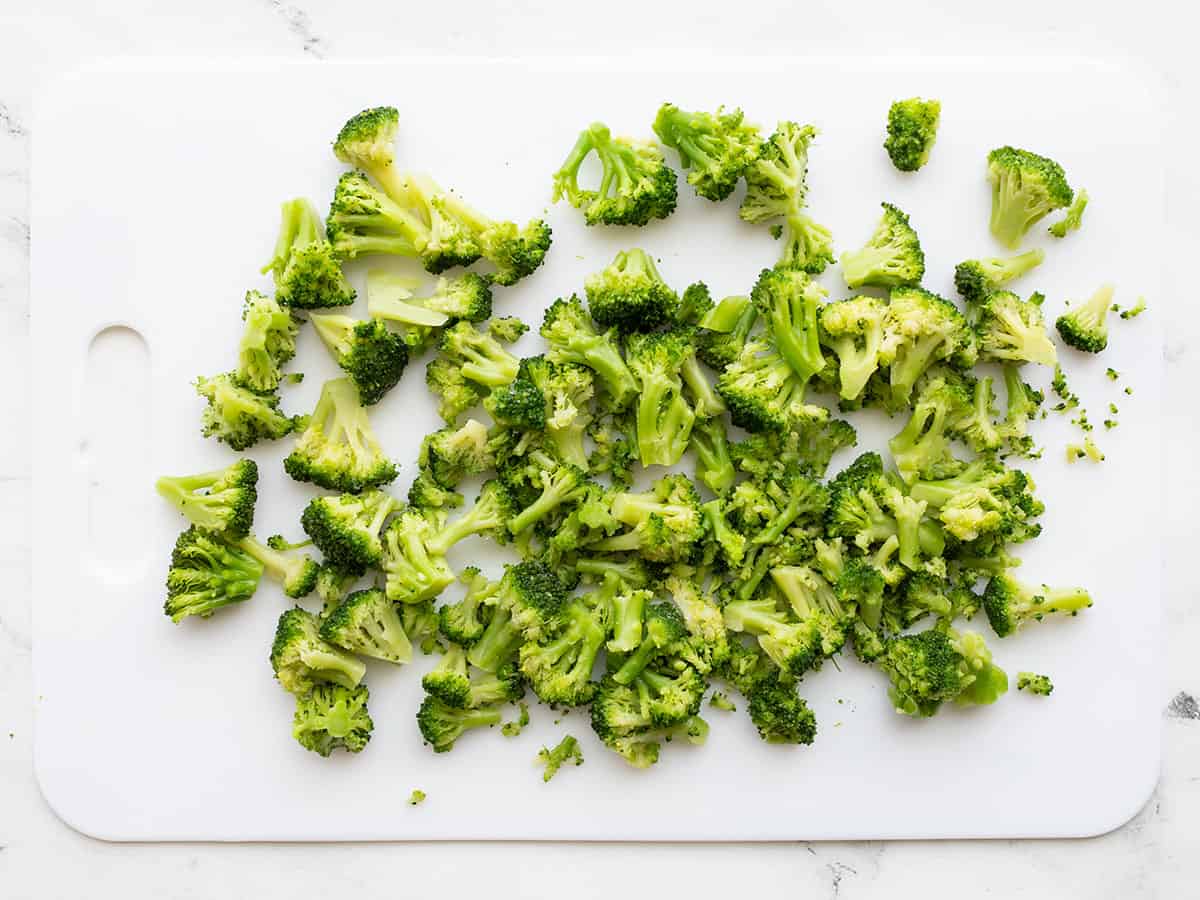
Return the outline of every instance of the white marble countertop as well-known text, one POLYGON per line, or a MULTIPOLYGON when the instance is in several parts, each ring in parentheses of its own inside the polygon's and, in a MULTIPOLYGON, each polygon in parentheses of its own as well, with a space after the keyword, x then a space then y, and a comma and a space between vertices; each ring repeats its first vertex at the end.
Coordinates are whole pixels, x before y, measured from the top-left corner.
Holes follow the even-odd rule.
MULTIPOLYGON (((1195 16, 1169 0, 1152 0, 1137 7, 1021 0, 986 6, 911 0, 901 10, 888 3, 839 0, 748 2, 727 19, 699 4, 522 0, 501 4, 415 4, 318 0, 212 0, 203 4, 42 0, 35 15, 0 16, 0 382, 6 385, 2 407, 10 424, 0 442, 0 660, 0 897, 10 900, 53 898, 206 898, 222 895, 280 898, 305 894, 422 895, 428 889, 449 897, 486 890, 497 895, 595 897, 611 894, 616 870, 623 886, 643 895, 664 887, 686 896, 730 895, 734 891, 855 899, 881 897, 1178 898, 1196 896, 1200 833, 1200 682, 1195 647, 1200 631, 1193 543, 1200 478, 1194 459, 1200 431, 1193 393, 1200 380, 1200 327, 1192 301, 1150 297, 1152 314, 1165 317, 1167 479, 1165 535, 1168 678, 1160 698, 1165 736, 1162 777, 1148 805, 1124 828, 1093 840, 723 845, 388 844, 384 845, 113 845, 83 837, 61 824, 43 801, 32 773, 32 706, 28 534, 29 452, 19 432, 28 412, 28 185, 33 91, 41 79, 95 57, 127 55, 344 59, 429 54, 516 55, 649 52, 663 48, 704 52, 1096 55, 1133 58, 1160 72, 1171 98, 1167 259, 1193 260, 1200 240, 1200 178, 1195 165, 1200 66, 1194 47, 1195 16)), ((1183 276, 1168 272, 1173 295, 1185 286, 1183 276)), ((1036 760, 1032 764, 1069 765, 1069 760, 1036 760)))

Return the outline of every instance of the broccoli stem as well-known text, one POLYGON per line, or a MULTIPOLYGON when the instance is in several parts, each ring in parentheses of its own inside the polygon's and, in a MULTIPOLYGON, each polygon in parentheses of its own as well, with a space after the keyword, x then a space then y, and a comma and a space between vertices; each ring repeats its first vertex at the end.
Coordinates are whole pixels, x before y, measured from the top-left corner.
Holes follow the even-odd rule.
POLYGON ((484 671, 494 673, 511 658, 521 640, 521 632, 513 622, 510 612, 497 606, 493 611, 492 617, 479 641, 472 646, 468 653, 468 659, 471 664, 484 671))
POLYGON ((607 649, 614 652, 627 653, 637 648, 642 638, 642 625, 646 594, 641 590, 620 591, 612 600, 613 636, 607 643, 607 649))
POLYGON ((717 416, 725 412, 726 406, 717 394, 705 375, 695 355, 690 355, 681 368, 680 373, 684 382, 691 392, 694 411, 697 417, 706 419, 717 416))
POLYGON ((237 545, 262 565, 265 572, 276 581, 286 584, 299 573, 305 564, 306 557, 293 557, 275 550, 251 537, 247 536, 238 541, 237 545))
POLYGON ((565 502, 572 491, 577 487, 578 481, 573 475, 566 473, 556 473, 544 482, 544 488, 539 498, 510 520, 508 527, 513 536, 520 534, 551 513, 565 502))

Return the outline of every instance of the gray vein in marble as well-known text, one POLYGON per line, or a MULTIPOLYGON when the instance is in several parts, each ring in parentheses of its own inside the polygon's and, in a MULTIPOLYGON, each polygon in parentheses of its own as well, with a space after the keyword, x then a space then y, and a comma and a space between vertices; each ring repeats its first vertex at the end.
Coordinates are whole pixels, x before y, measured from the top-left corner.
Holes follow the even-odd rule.
POLYGON ((5 619, 0 618, 0 635, 3 635, 13 647, 25 653, 30 653, 32 649, 32 642, 31 635, 22 632, 18 630, 5 619))
POLYGON ((282 2, 282 0, 268 0, 269 4, 276 13, 283 18, 292 34, 299 38, 302 42, 302 48, 305 53, 318 59, 324 59, 326 54, 324 40, 313 32, 310 20, 306 12, 296 6, 282 2))
POLYGON ((14 138, 23 139, 28 136, 28 131, 24 125, 8 107, 2 102, 0 102, 0 132, 8 135, 14 138))
POLYGON ((1191 720, 1200 720, 1200 704, 1195 697, 1188 693, 1181 691, 1169 703, 1166 710, 1166 715, 1171 718, 1175 718, 1191 720))
POLYGON ((840 897, 841 884, 846 875, 857 875, 858 873, 856 869, 846 864, 836 861, 825 866, 831 875, 831 886, 832 890, 831 897, 836 898, 840 897))

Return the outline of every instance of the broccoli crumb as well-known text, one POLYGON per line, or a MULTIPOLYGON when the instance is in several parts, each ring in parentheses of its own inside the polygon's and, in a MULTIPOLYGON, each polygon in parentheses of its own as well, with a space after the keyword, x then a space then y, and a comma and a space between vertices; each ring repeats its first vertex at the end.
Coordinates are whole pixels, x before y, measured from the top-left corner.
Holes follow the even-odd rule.
POLYGON ((584 761, 583 754, 576 738, 571 735, 566 735, 553 749, 544 747, 538 753, 537 760, 544 764, 543 781, 548 783, 556 774, 562 765, 573 760, 576 766, 582 765, 584 761))
POLYGON ((1119 373, 1113 368, 1110 367, 1106 369, 1106 376, 1111 380, 1116 381, 1119 377, 1119 373))
POLYGON ((1079 427, 1085 433, 1092 431, 1094 426, 1090 423, 1086 409, 1081 409, 1079 415, 1075 418, 1071 420, 1071 423, 1079 427))
POLYGON ((513 721, 505 723, 501 729, 502 734, 507 737, 514 737, 519 735, 530 720, 528 705, 523 700, 518 703, 519 709, 519 714, 517 719, 513 721))
POLYGON ((776 240, 779 240, 783 232, 783 226, 780 224, 776 224, 771 226, 768 230, 772 238, 776 240))
POLYGON ((710 705, 718 709, 731 712, 736 711, 736 706, 724 693, 717 691, 710 698, 710 705))
POLYGON ((1113 419, 1105 419, 1103 423, 1106 429, 1110 430, 1118 426, 1118 421, 1113 419))
POLYGON ((1089 435, 1085 437, 1084 441, 1082 445, 1073 444, 1066 446, 1067 462, 1072 463, 1085 457, 1096 463, 1103 461, 1105 456, 1094 443, 1089 435))
POLYGON ((1126 386, 1124 389, 1124 393, 1128 396, 1130 396, 1134 393, 1132 387, 1126 386))
POLYGON ((1113 403, 1110 402, 1109 407, 1109 412, 1114 415, 1118 414, 1119 411, 1117 406, 1113 403))
POLYGON ((1018 690, 1042 696, 1049 696, 1053 690, 1052 680, 1047 676, 1026 671, 1018 672, 1017 685, 1018 690))
POLYGON ((425 792, 419 789, 413 789, 407 802, 411 806, 416 806, 422 803, 426 798, 425 792))
POLYGON ((1069 389, 1066 379, 1065 374, 1060 366, 1056 365, 1054 376, 1051 383, 1051 387, 1055 394, 1061 398, 1061 402, 1053 406, 1054 411, 1063 412, 1076 408, 1079 404, 1079 397, 1069 389))
MULTIPOLYGON (((1136 317, 1146 310, 1146 303, 1144 297, 1139 297, 1136 303, 1133 307, 1119 311, 1120 318, 1124 320, 1128 320, 1136 317)), ((1114 311, 1117 311, 1115 304, 1114 311)))

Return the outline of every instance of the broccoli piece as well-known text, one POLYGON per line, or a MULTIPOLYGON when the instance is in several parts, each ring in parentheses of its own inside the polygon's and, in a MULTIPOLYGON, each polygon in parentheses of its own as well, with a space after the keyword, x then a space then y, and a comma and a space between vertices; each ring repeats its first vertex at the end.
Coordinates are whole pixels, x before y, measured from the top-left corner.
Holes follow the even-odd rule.
POLYGON ((470 535, 483 533, 492 536, 501 544, 507 541, 507 523, 515 513, 514 503, 505 485, 497 479, 489 479, 482 487, 475 505, 467 512, 440 530, 426 541, 426 548, 431 554, 443 555, 453 546, 470 535))
POLYGON ((727 113, 722 106, 714 113, 685 111, 671 103, 663 103, 656 116, 653 127, 661 143, 679 152, 682 167, 690 170, 687 179, 699 196, 715 202, 726 199, 733 191, 742 175, 757 156, 760 139, 758 127, 744 122, 744 115, 739 108, 727 113))
POLYGON ((409 663, 412 658, 412 646, 394 606, 381 589, 373 588, 351 593, 323 620, 320 630, 321 640, 358 654, 395 663, 409 663))
POLYGON ((1124 310, 1120 311, 1119 315, 1122 320, 1127 320, 1132 319, 1138 316, 1146 310, 1147 305, 1144 297, 1139 296, 1135 305, 1124 310))
POLYGON ((643 466, 659 465, 670 466, 678 463, 687 448, 696 414, 684 396, 681 372, 693 352, 687 330, 676 329, 671 331, 629 335, 626 344, 629 366, 639 385, 636 425, 639 454, 643 466))
POLYGON ((760 145, 756 159, 745 171, 747 193, 739 209, 739 215, 744 221, 757 224, 797 213, 805 205, 807 190, 808 148, 818 131, 811 125, 801 126, 793 122, 780 122, 773 134, 760 145))
POLYGON ((820 350, 817 320, 817 306, 827 294, 819 285, 800 272, 766 269, 761 272, 750 297, 773 335, 775 345, 803 383, 824 368, 825 360, 820 350))
POLYGON ((916 231, 911 227, 908 216, 898 208, 886 202, 881 204, 884 211, 881 219, 867 245, 858 251, 844 253, 840 260, 846 285, 853 290, 867 285, 887 288, 919 284, 925 273, 925 258, 916 231))
POLYGON ((438 534, 438 523, 431 521, 431 515, 406 507, 391 522, 383 534, 382 568, 386 576, 386 591, 388 599, 400 603, 417 603, 434 598, 456 579, 443 554, 433 549, 432 545, 438 534))
POLYGON ((508 386, 508 394, 493 395, 496 399, 494 413, 500 421, 511 426, 545 430, 555 454, 563 461, 584 470, 589 462, 582 437, 591 421, 590 403, 594 390, 591 371, 584 366, 571 363, 554 363, 541 356, 522 360, 518 378, 508 386))
MULTIPOLYGON (((683 736, 691 743, 702 744, 707 736, 708 727, 704 720, 694 714, 673 725, 655 728, 652 722, 648 703, 643 703, 641 690, 619 684, 609 675, 601 683, 591 709, 591 722, 593 730, 606 746, 616 752, 635 768, 646 768, 658 761, 662 740, 670 741, 675 736, 683 736)), ((671 691, 671 679, 656 674, 655 679, 672 698, 680 697, 681 691, 671 691)), ((660 713, 666 712, 668 704, 660 701, 656 704, 660 713)), ((647 684, 638 686, 648 693, 651 687, 647 684)), ((703 696, 695 697, 697 711, 703 696)))
POLYGON ((726 504, 718 498, 702 505, 701 509, 704 514, 707 531, 707 537, 729 566, 734 567, 740 566, 745 559, 748 542, 746 537, 730 525, 725 514, 726 504))
POLYGON ((752 340, 745 344, 738 358, 723 370, 717 381, 716 389, 728 407, 733 424, 751 432, 787 432, 810 420, 827 418, 828 412, 818 407, 808 406, 803 403, 807 385, 773 344, 765 340, 752 340))
POLYGON ((969 403, 962 390, 941 378, 934 378, 925 384, 915 402, 912 415, 904 428, 888 441, 888 446, 900 477, 908 484, 927 472, 936 472, 951 460, 948 431, 952 422, 969 403))
POLYGON ((679 303, 679 297, 663 280, 650 256, 644 250, 636 249, 618 252, 612 263, 599 272, 592 273, 585 280, 585 289, 591 318, 602 327, 615 327, 623 331, 648 331, 673 319, 679 303))
POLYGON ((714 310, 714 304, 709 289, 703 281, 697 281, 688 286, 682 294, 673 320, 675 325, 692 326, 699 326, 700 322, 714 310))
POLYGON ((588 579, 597 582, 602 582, 610 575, 618 579, 627 586, 633 588, 643 588, 651 582, 651 571, 643 561, 635 557, 620 559, 606 556, 602 558, 579 558, 574 565, 576 572, 588 579))
POLYGON ((506 663, 497 672, 471 676, 464 647, 452 643, 445 651, 441 662, 422 678, 422 686, 427 692, 449 707, 458 709, 486 707, 496 703, 519 700, 524 694, 524 686, 520 675, 514 666, 506 663))
POLYGON ((879 368, 887 310, 887 305, 876 297, 858 296, 827 304, 820 308, 820 340, 838 357, 839 393, 843 400, 854 401, 861 396, 871 378, 879 368))
POLYGON ((499 584, 490 581, 475 567, 467 567, 458 577, 467 587, 463 599, 456 603, 443 605, 438 611, 439 632, 449 640, 465 647, 472 645, 482 637, 485 627, 482 615, 487 605, 493 602, 499 590, 499 584))
POLYGON ((280 614, 270 658, 276 678, 284 689, 298 696, 308 693, 319 683, 331 683, 350 689, 357 687, 365 673, 365 664, 350 654, 320 639, 318 619, 310 613, 297 606, 280 614))
POLYGON ((349 574, 332 565, 324 564, 319 567, 315 590, 324 605, 319 617, 323 620, 339 605, 353 583, 359 579, 357 575, 349 574))
POLYGON ((424 802, 427 797, 426 793, 423 791, 415 788, 411 793, 407 804, 411 806, 416 806, 424 802))
POLYGON ((1086 190, 1081 189, 1075 193, 1074 199, 1063 218, 1049 226, 1048 230, 1051 235, 1058 238, 1064 238, 1069 232, 1078 230, 1081 226, 1082 218, 1090 197, 1086 190))
POLYGON ((394 167, 394 147, 399 118, 398 109, 388 106, 363 109, 344 123, 333 143, 333 151, 336 158, 348 166, 365 171, 389 192, 399 204, 408 200, 408 185, 394 167))
POLYGON ((546 311, 540 333, 549 345, 548 358, 553 362, 561 364, 568 363, 584 365, 596 372, 605 390, 607 403, 612 409, 621 409, 627 404, 637 390, 636 384, 622 357, 614 330, 601 334, 596 331, 578 298, 573 296, 568 299, 557 299, 546 311))
POLYGON ((320 565, 306 555, 293 555, 261 543, 252 536, 246 536, 237 541, 237 546, 260 563, 265 573, 280 584, 285 594, 291 599, 300 599, 311 593, 315 588, 320 565))
POLYGON ((1053 692, 1053 685, 1051 679, 1047 676, 1025 671, 1018 672, 1017 687, 1018 691, 1027 691, 1035 695, 1048 696, 1053 692))
POLYGON ((983 608, 994 631, 1000 637, 1009 636, 1030 621, 1041 621, 1046 615, 1059 614, 1074 616, 1080 611, 1092 606, 1092 600, 1088 592, 1081 588, 1052 588, 1045 585, 1038 587, 1025 584, 1007 574, 996 574, 988 583, 983 595, 983 608))
POLYGON ((1007 452, 1033 457, 1032 439, 1028 434, 1028 424, 1038 413, 1044 401, 1044 394, 1021 380, 1019 367, 1012 363, 1003 364, 1003 370, 1006 393, 1006 413, 1004 421, 997 427, 1007 452))
POLYGON ((1006 291, 994 291, 978 304, 976 330, 979 337, 980 356, 983 360, 1029 362, 1050 366, 1058 364, 1056 350, 1045 329, 1041 305, 1032 301, 1022 301, 1016 294, 1006 291))
POLYGON ((530 376, 530 359, 521 361, 516 378, 506 386, 494 390, 484 401, 485 408, 497 423, 509 429, 521 431, 542 432, 547 426, 547 400, 539 387, 530 376))
POLYGON ((714 691, 709 700, 709 705, 717 709, 730 712, 736 712, 736 706, 722 691, 714 691))
POLYGON ((242 317, 245 324, 239 350, 239 361, 235 376, 241 386, 258 393, 268 393, 277 389, 282 379, 281 365, 294 358, 296 336, 299 330, 299 322, 274 299, 255 291, 248 291, 245 297, 242 317))
POLYGON ((314 411, 291 454, 284 460, 284 470, 297 481, 310 482, 329 489, 353 493, 388 483, 397 477, 397 467, 385 457, 370 427, 365 409, 360 404, 358 392, 350 378, 326 381, 314 411))
MULTIPOLYGON (((353 259, 360 255, 383 254, 425 259, 423 251, 432 238, 430 230, 416 213, 379 188, 360 172, 346 172, 340 177, 336 186, 326 225, 326 233, 334 254, 342 259, 353 259)), ((395 188, 407 197, 410 192, 405 182, 395 188)), ((441 258, 431 253, 429 267, 441 258)), ((466 258, 471 262, 478 258, 477 254, 466 258)), ((447 261, 446 268, 456 263, 447 261)))
POLYGON ((696 476, 716 494, 723 494, 732 487, 736 474, 732 460, 730 456, 726 430, 723 418, 715 417, 701 420, 695 424, 691 433, 691 446, 697 457, 697 465, 696 476))
POLYGON ((802 697, 798 697, 795 681, 775 672, 752 690, 748 697, 748 713, 761 738, 768 743, 812 745, 817 731, 815 716, 802 697))
POLYGON ((993 235, 1008 248, 1016 249, 1027 231, 1053 210, 1068 207, 1072 202, 1074 195, 1061 166, 1052 160, 1028 151, 1006 146, 991 151, 988 155, 988 177, 993 187, 990 228, 993 235))
POLYGON ((1111 285, 1104 285, 1088 300, 1068 310, 1058 317, 1055 324, 1059 334, 1070 347, 1089 353, 1098 353, 1106 349, 1108 337, 1105 320, 1112 302, 1114 290, 1111 285))
POLYGON ((698 495, 692 483, 683 475, 669 474, 655 482, 650 492, 616 494, 611 505, 611 514, 618 521, 630 527, 628 531, 593 543, 591 549, 603 552, 622 551, 636 551, 647 561, 668 562, 686 559, 694 546, 703 537, 705 526, 698 495))
MULTIPOLYGON (((370 269, 367 274, 367 313, 373 318, 396 323, 407 328, 406 341, 413 353, 421 352, 438 328, 450 321, 451 315, 422 305, 428 300, 415 299, 414 294, 421 282, 417 279, 380 269, 370 269)), ((467 272, 462 279, 451 280, 439 279, 439 287, 445 282, 444 292, 450 292, 450 286, 461 283, 466 279, 479 277, 467 272)), ((444 290, 435 288, 435 296, 444 290)))
MULTIPOLYGON (((493 298, 491 287, 487 278, 476 273, 468 272, 454 278, 439 277, 431 295, 413 300, 423 308, 445 316, 448 321, 463 321, 478 323, 488 320, 492 316, 493 298)), ((511 343, 521 336, 513 333, 513 324, 508 324, 504 339, 511 343)), ((517 319, 501 320, 514 323, 523 331, 524 327, 517 319)))
POLYGON ((423 440, 418 460, 419 468, 430 475, 437 484, 447 488, 456 487, 462 479, 470 475, 480 474, 494 467, 494 461, 486 427, 476 420, 470 419, 459 428, 443 428, 426 436, 423 440))
POLYGON ((597 686, 590 679, 593 668, 607 636, 603 608, 590 609, 580 600, 566 605, 561 615, 565 625, 558 635, 542 643, 526 643, 519 650, 520 671, 529 682, 535 693, 543 702, 553 705, 576 706, 590 704, 597 686))
POLYGON ((925 165, 928 160, 935 141, 940 119, 941 103, 937 100, 924 100, 918 97, 894 101, 890 106, 887 121, 887 135, 883 146, 896 169, 903 172, 915 172, 925 165))
POLYGON ((889 641, 880 665, 890 681, 889 696, 897 713, 924 717, 933 716, 944 701, 951 700, 961 703, 989 704, 1007 691, 1008 682, 1006 674, 991 662, 991 655, 980 636, 972 632, 956 632, 951 629, 933 629, 915 634, 902 636, 889 641))
POLYGON ((738 358, 758 317, 758 309, 747 296, 732 296, 725 299, 701 319, 699 330, 695 337, 696 353, 701 360, 715 370, 720 371, 738 358))
POLYGON ((679 611, 691 640, 690 645, 691 652, 683 654, 698 672, 705 674, 722 668, 729 658, 730 648, 722 611, 710 598, 702 596, 687 570, 679 570, 666 578, 663 585, 679 611))
POLYGON ((549 782, 564 764, 573 761, 576 766, 582 765, 584 761, 582 751, 576 738, 568 734, 553 748, 544 747, 538 752, 537 760, 544 765, 543 782, 549 782))
POLYGON ((252 555, 193 525, 178 536, 173 552, 166 581, 168 593, 163 612, 176 623, 188 616, 209 617, 220 608, 249 599, 255 593, 263 571, 262 566, 252 555))
POLYGON ((274 280, 276 301, 282 306, 297 309, 316 309, 347 306, 354 302, 356 294, 346 281, 332 246, 326 238, 319 214, 307 199, 297 198, 283 204, 281 227, 272 259, 263 267, 262 273, 271 272, 274 280))
POLYGON ((446 488, 439 484, 428 470, 421 470, 410 486, 408 494, 408 504, 415 508, 425 510, 432 510, 456 508, 462 505, 464 501, 463 495, 451 488, 446 488))
POLYGON ((300 425, 301 419, 286 416, 279 411, 279 397, 273 393, 257 393, 240 385, 237 373, 226 373, 207 378, 198 376, 195 386, 198 394, 208 402, 202 417, 202 433, 225 443, 233 450, 240 452, 262 440, 275 440, 292 432, 300 425))
POLYGON ((517 719, 504 724, 501 729, 502 733, 507 737, 515 737, 519 735, 525 726, 529 724, 530 719, 528 705, 522 701, 518 703, 519 713, 517 719))
POLYGON ((524 508, 509 520, 508 529, 514 535, 518 535, 545 519, 565 504, 573 503, 582 497, 588 483, 586 473, 573 465, 559 462, 541 451, 534 451, 522 461, 502 468, 501 477, 513 493, 514 501, 524 508), (524 485, 528 485, 535 494, 531 502, 523 503, 524 485))
POLYGON ((530 326, 515 316, 491 318, 488 322, 488 329, 490 334, 502 343, 511 344, 516 342, 526 333, 530 330, 530 326))
POLYGON ((614 659, 609 666, 613 679, 621 685, 630 686, 652 664, 671 656, 676 656, 689 636, 681 614, 674 604, 653 603, 647 602, 643 606, 643 637, 635 649, 620 659, 614 659))
POLYGON ((487 388, 501 387, 508 384, 518 375, 519 361, 502 346, 498 340, 490 334, 481 332, 468 322, 458 322, 444 332, 440 349, 443 358, 461 372, 462 376, 470 381, 487 388))
POLYGON ((417 714, 417 722, 423 739, 438 753, 449 752, 467 730, 482 727, 491 727, 502 722, 502 704, 464 709, 451 707, 436 697, 427 695, 417 714))
POLYGON ((781 671, 795 677, 801 676, 819 664, 820 660, 840 649, 845 638, 844 630, 838 624, 832 624, 823 616, 815 616, 799 621, 777 607, 775 598, 769 594, 758 598, 736 599, 727 603, 722 610, 726 627, 733 632, 745 632, 757 636, 760 647, 781 671))
POLYGON ((236 539, 248 534, 253 523, 257 495, 258 467, 252 459, 239 459, 224 469, 187 476, 163 476, 156 483, 156 490, 194 525, 203 530, 236 539))
POLYGON ((916 381, 935 361, 947 359, 956 364, 971 365, 974 361, 974 338, 967 321, 952 303, 919 287, 892 288, 884 326, 884 337, 879 356, 880 363, 889 367, 890 401, 898 409, 907 406, 916 381))
POLYGON ((653 591, 628 587, 618 575, 610 571, 604 577, 600 593, 606 597, 611 608, 609 625, 612 636, 606 643, 606 649, 614 653, 629 653, 637 649, 642 641, 645 607, 654 597, 653 591))
POLYGON ((352 380, 363 406, 375 404, 400 380, 409 358, 408 347, 403 338, 389 331, 384 323, 377 319, 358 321, 349 316, 337 314, 323 314, 310 316, 315 330, 338 364, 352 380))
POLYGON ((554 175, 553 203, 565 197, 572 206, 582 211, 587 225, 644 225, 654 218, 666 218, 675 210, 677 199, 676 174, 666 164, 660 151, 650 143, 627 138, 615 138, 603 123, 595 122, 582 132, 560 169, 554 175), (578 174, 586 158, 595 151, 602 168, 601 182, 596 190, 586 190, 579 185, 578 174))
POLYGON ((954 278, 956 288, 960 295, 970 304, 983 302, 987 295, 1032 270, 1044 261, 1045 253, 1041 248, 1036 248, 1011 257, 993 257, 961 262, 956 266, 954 278))
POLYGON ((926 571, 919 571, 911 574, 904 582, 900 591, 889 595, 885 601, 885 616, 893 626, 890 630, 899 631, 907 628, 929 615, 950 621, 956 608, 952 594, 952 587, 945 580, 926 571))
POLYGON ((336 748, 352 753, 361 752, 370 740, 374 725, 367 708, 369 693, 366 684, 352 689, 336 684, 316 684, 310 691, 296 698, 296 709, 293 722, 293 737, 306 749, 328 758, 336 748))
POLYGON ((419 603, 406 603, 398 607, 401 622, 411 644, 420 648, 423 654, 427 655, 442 649, 438 629, 438 614, 434 608, 432 599, 419 603))
POLYGON ((529 560, 507 567, 496 600, 496 606, 510 615, 514 624, 526 641, 538 641, 555 635, 564 623, 562 613, 567 601, 567 589, 549 567, 539 561, 529 560))
POLYGON ((823 272, 828 265, 834 262, 831 232, 803 212, 794 212, 786 215, 783 233, 783 248, 777 268, 815 274, 823 272))
POLYGON ((487 389, 483 386, 467 379, 464 375, 464 369, 461 363, 439 356, 430 361, 426 368, 426 384, 430 391, 439 397, 439 414, 448 425, 456 425, 459 417, 469 410, 480 405, 484 399, 487 389))
POLYGON ((957 475, 939 480, 920 480, 911 485, 910 492, 913 499, 925 502, 951 535, 964 542, 973 541, 984 533, 993 534, 1008 542, 1020 542, 1037 536, 1041 528, 1030 521, 1044 512, 1044 506, 1032 495, 1032 483, 1024 473, 1006 467, 985 456, 971 462, 957 475))
MULTIPOLYGON (((853 636, 855 653, 862 661, 868 663, 876 661, 883 653, 884 647, 881 635, 887 583, 884 574, 875 562, 859 557, 848 559, 834 586, 835 596, 846 606, 852 605, 856 615, 848 624, 853 636)), ((890 537, 884 546, 898 546, 898 540, 894 537, 890 537)))
POLYGON ((338 496, 313 498, 306 507, 301 518, 302 527, 317 548, 321 550, 327 562, 349 574, 362 575, 367 569, 379 566, 383 555, 383 547, 380 535, 385 521, 397 506, 396 500, 387 494, 373 490, 359 495, 345 494, 338 496))

